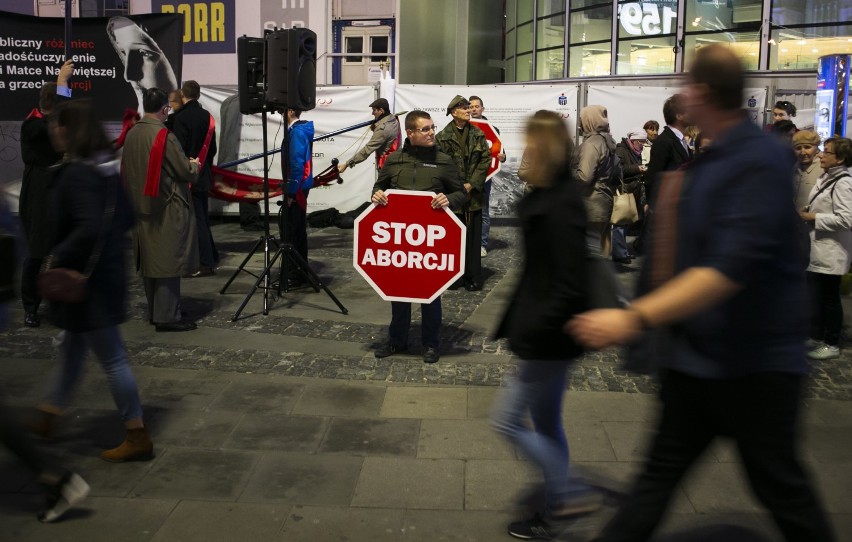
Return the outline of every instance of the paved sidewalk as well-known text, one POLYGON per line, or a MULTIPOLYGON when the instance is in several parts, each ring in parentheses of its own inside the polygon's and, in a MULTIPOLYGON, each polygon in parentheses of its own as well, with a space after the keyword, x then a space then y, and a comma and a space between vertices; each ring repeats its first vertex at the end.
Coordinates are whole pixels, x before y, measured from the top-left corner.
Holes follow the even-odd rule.
MULTIPOLYGON (((509 249, 517 232, 507 227, 493 228, 495 243, 483 263, 489 275, 484 292, 447 292, 440 364, 425 366, 416 354, 376 361, 369 348, 384 337, 390 310, 351 268, 351 232, 332 230, 311 231, 311 263, 351 312, 344 317, 324 293, 287 293, 266 316, 259 314, 261 293, 256 294, 241 321, 229 320, 248 288, 250 276, 240 277, 226 296, 217 294, 256 237, 239 231, 233 224, 216 225, 213 233, 226 257, 216 277, 183 281, 187 310, 200 320, 199 331, 158 335, 143 319, 144 298, 137 283, 132 287, 133 318, 123 327, 157 454, 153 462, 113 465, 98 460, 97 454, 124 436, 102 374, 94 362, 55 441, 44 445, 91 482, 93 496, 58 525, 41 525, 33 519, 41 498, 31 479, 0 450, 0 540, 19 541, 389 541, 510 541, 504 526, 518 515, 513 498, 538 479, 525 462, 488 427, 487 416, 495 396, 513 368, 505 343, 487 337, 517 273, 517 256, 509 249)), ((617 350, 586 356, 575 368, 564 410, 572 456, 582 473, 618 491, 639 469, 656 411, 655 382, 619 371, 617 350)), ((658 540, 780 541, 772 521, 751 495, 731 445, 718 442, 680 487, 658 540)), ((841 540, 852 541, 852 355, 817 365, 808 388, 802 449, 841 540)), ((53 329, 45 325, 39 329, 13 328, 0 345, 0 382, 10 404, 22 414, 41 396, 54 366, 53 329)), ((589 534, 604 515, 581 524, 578 535, 589 534)), ((419 333, 411 332, 412 347, 419 343, 419 333)), ((634 271, 625 268, 623 278, 630 281, 634 271)))

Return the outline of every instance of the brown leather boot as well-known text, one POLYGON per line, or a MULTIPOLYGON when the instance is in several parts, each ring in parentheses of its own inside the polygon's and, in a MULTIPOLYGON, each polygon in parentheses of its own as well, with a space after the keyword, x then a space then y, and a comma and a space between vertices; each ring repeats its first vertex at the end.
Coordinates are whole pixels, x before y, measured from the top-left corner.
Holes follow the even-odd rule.
POLYGON ((53 437, 55 430, 55 421, 59 416, 59 412, 51 412, 42 408, 36 408, 33 413, 30 419, 26 422, 24 427, 27 432, 45 439, 49 439, 53 437))
POLYGON ((102 452, 100 456, 103 460, 110 462, 145 461, 152 459, 154 457, 153 450, 153 444, 150 439, 146 427, 134 429, 128 429, 126 438, 123 443, 116 448, 102 452))

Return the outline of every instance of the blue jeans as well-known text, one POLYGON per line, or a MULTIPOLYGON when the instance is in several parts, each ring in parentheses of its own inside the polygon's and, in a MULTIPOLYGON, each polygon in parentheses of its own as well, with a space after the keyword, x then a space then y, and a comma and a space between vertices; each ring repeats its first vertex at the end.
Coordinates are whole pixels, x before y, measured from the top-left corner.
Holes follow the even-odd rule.
MULTIPOLYGON (((439 348, 440 327, 442 315, 441 298, 439 295, 431 304, 421 304, 422 334, 422 346, 439 348)), ((392 319, 389 328, 389 343, 399 347, 406 347, 411 320, 411 303, 393 301, 391 305, 392 309, 392 319)))
POLYGON ((490 226, 490 198, 492 187, 492 181, 485 181, 484 196, 484 201, 482 211, 482 221, 481 244, 482 248, 487 248, 489 238, 490 226))
POLYGON ((52 405, 63 409, 70 406, 71 397, 85 370, 85 361, 88 349, 91 347, 106 374, 109 387, 115 403, 124 422, 143 417, 136 381, 130 367, 126 349, 122 341, 118 325, 86 332, 77 333, 66 330, 60 347, 61 355, 61 366, 55 387, 48 400, 52 405))
POLYGON ((520 360, 518 376, 511 381, 507 392, 495 405, 491 419, 493 427, 521 449, 525 456, 540 468, 544 476, 547 509, 554 509, 570 500, 572 496, 589 491, 587 486, 569 478, 569 450, 561 419, 562 403, 566 382, 568 360, 520 360), (533 430, 527 425, 527 414, 532 418, 533 430))
POLYGON ((612 255, 613 259, 625 259, 629 257, 629 252, 626 239, 628 226, 624 226, 612 225, 612 255))

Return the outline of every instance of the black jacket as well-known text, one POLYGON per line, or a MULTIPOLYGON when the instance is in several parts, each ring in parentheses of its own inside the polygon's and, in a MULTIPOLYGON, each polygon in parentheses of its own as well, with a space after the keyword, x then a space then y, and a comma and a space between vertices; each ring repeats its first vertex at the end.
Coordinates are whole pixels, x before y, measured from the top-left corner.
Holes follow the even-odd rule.
POLYGON ((446 194, 451 210, 459 210, 465 202, 465 193, 455 163, 450 156, 440 151, 437 146, 428 147, 412 146, 407 138, 402 148, 390 154, 380 172, 372 191, 393 189, 423 191, 446 194))
POLYGON ((127 275, 125 266, 127 233, 134 223, 132 207, 118 172, 118 161, 98 166, 74 162, 62 166, 58 169, 51 204, 51 230, 54 234, 55 243, 51 253, 54 257, 53 267, 65 267, 85 272, 89 259, 105 230, 107 203, 115 192, 115 213, 102 246, 102 250, 88 282, 88 299, 79 303, 65 303, 51 302, 49 322, 60 328, 76 332, 88 331, 118 325, 126 319, 125 304, 127 275))
POLYGON ((522 229, 524 253, 524 264, 521 277, 496 333, 497 338, 508 337, 513 352, 522 359, 547 360, 567 360, 582 354, 583 348, 561 329, 571 317, 587 309, 586 295, 587 281, 586 244, 585 240, 586 216, 585 207, 576 182, 571 181, 568 170, 556 176, 557 180, 551 188, 537 188, 523 198, 517 207, 522 229))
POLYGON ((650 158, 646 175, 648 182, 648 198, 651 203, 657 194, 657 185, 663 172, 675 170, 691 159, 689 152, 685 149, 682 143, 667 125, 652 144, 650 158))
POLYGON ((30 258, 41 258, 47 255, 51 246, 51 234, 48 224, 48 212, 53 175, 49 168, 60 160, 61 155, 53 149, 48 133, 46 119, 33 116, 22 123, 20 136, 21 152, 25 166, 20 194, 19 213, 26 237, 30 258))
MULTIPOLYGON (((203 109, 198 100, 191 100, 182 106, 174 118, 174 127, 173 131, 177 137, 186 156, 190 158, 198 157, 201 150, 209 128, 210 113, 203 109)), ((211 168, 217 151, 215 130, 214 129, 205 163, 200 170, 197 181, 192 184, 192 192, 207 192, 212 184, 211 168)))

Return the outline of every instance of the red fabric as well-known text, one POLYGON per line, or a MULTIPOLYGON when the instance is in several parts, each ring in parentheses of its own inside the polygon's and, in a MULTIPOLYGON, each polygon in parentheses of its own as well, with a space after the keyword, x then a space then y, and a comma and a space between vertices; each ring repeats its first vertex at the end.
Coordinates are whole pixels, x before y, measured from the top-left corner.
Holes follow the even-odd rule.
POLYGON ((122 148, 128 132, 135 124, 141 118, 139 114, 136 110, 130 108, 126 108, 122 122, 122 130, 115 142, 115 146, 116 150, 122 148))
POLYGON ((378 170, 381 170, 388 156, 394 151, 398 150, 401 138, 401 133, 399 129, 399 120, 395 118, 397 125, 397 136, 391 146, 380 156, 377 155, 377 160, 376 164, 378 170))
POLYGON ((295 195, 295 202, 299 205, 301 209, 306 211, 307 207, 307 201, 306 196, 302 187, 302 183, 311 175, 312 167, 312 160, 308 160, 305 165, 303 171, 302 180, 299 184, 299 186, 295 195))
POLYGON ((167 128, 163 128, 158 133, 154 141, 149 157, 148 168, 145 186, 143 191, 144 195, 151 197, 157 197, 159 194, 159 184, 162 166, 166 148, 166 143, 169 132, 167 128))
MULTIPOLYGON (((239 173, 213 166, 211 170, 213 178, 211 189, 209 195, 217 199, 233 202, 257 202, 264 199, 263 186, 263 179, 239 173)), ((270 190, 269 197, 279 197, 283 192, 280 188, 274 191, 270 190)), ((280 187, 281 179, 270 179, 270 186, 280 187)))
POLYGON ((44 118, 44 114, 37 108, 35 108, 27 115, 26 120, 28 120, 32 118, 44 118))
POLYGON ((209 123, 208 130, 204 142, 197 158, 200 164, 199 171, 205 166, 206 157, 208 153, 210 144, 215 128, 215 120, 213 116, 209 114, 209 123))

